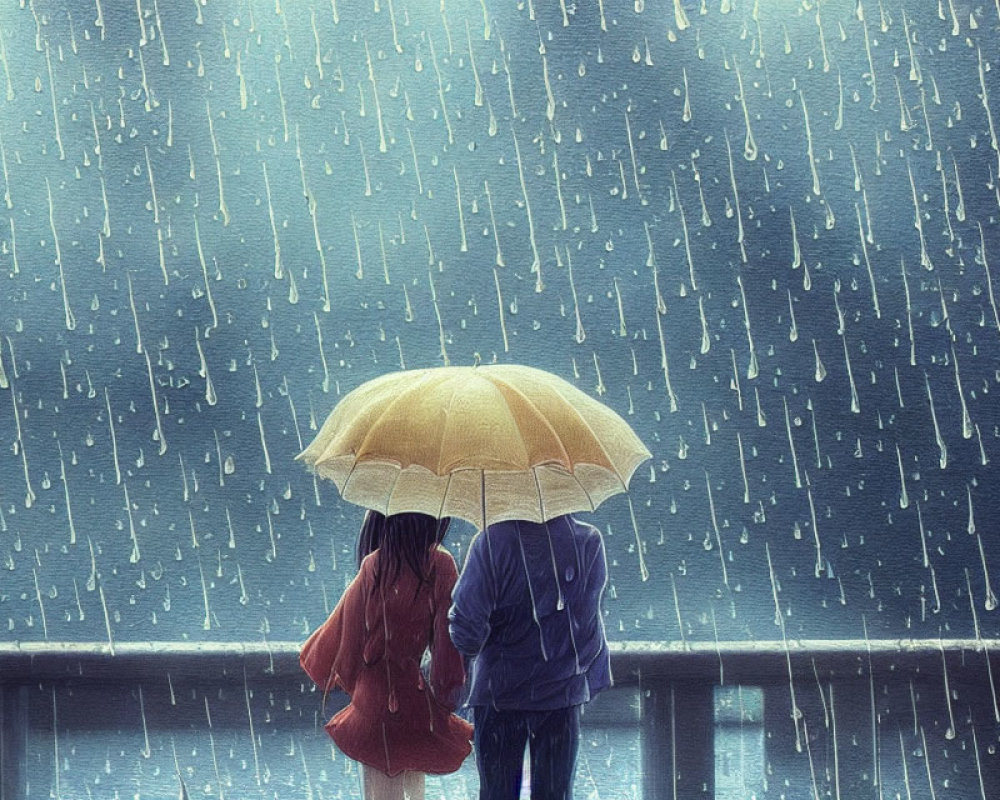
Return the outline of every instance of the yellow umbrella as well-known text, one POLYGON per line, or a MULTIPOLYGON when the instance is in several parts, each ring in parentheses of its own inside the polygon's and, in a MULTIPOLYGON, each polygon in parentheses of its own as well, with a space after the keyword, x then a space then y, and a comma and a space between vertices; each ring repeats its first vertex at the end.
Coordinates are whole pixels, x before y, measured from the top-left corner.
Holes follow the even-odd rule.
POLYGON ((620 415, 556 375, 519 364, 402 370, 370 380, 346 395, 332 411, 316 437, 298 457, 319 475, 334 480, 344 500, 388 514, 410 511, 463 518, 482 528, 500 520, 521 519, 541 522, 566 513, 593 510, 608 497, 626 490, 634 470, 652 455, 620 415))

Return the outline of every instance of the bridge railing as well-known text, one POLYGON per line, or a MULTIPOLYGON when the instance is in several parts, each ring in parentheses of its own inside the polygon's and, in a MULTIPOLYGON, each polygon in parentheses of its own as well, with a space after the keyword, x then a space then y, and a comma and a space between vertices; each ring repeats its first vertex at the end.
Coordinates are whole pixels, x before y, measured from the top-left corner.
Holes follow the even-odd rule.
MULTIPOLYGON (((721 641, 717 642, 613 642, 612 665, 616 687, 585 710, 584 725, 631 730, 637 744, 631 777, 623 767, 621 797, 650 800, 787 796, 989 798, 1000 796, 1000 713, 998 691, 1000 639, 721 641)), ((248 769, 260 785, 267 723, 274 718, 292 743, 320 726, 342 700, 331 698, 325 707, 298 665, 299 642, 170 642, 114 643, 32 642, 0 644, 0 800, 37 796, 84 796, 68 753, 83 746, 87 726, 111 728, 122 738, 141 742, 135 776, 152 760, 151 731, 168 728, 178 780, 184 775, 176 741, 208 736, 219 788, 227 783, 215 751, 221 738, 235 738, 233 707, 242 715, 238 725, 250 728, 240 742, 253 754, 248 769), (123 710, 115 697, 124 692, 137 702, 142 716, 123 710)))

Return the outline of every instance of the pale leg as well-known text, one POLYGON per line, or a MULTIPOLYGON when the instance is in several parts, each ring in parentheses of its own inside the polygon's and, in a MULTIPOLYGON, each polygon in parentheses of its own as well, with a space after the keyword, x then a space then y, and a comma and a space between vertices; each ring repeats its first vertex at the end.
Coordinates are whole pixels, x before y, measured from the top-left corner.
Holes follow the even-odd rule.
POLYGON ((405 796, 406 800, 424 800, 425 796, 425 773, 417 771, 407 771, 403 773, 405 796))
POLYGON ((377 769, 365 765, 361 765, 363 780, 364 800, 404 800, 404 780, 407 773, 402 774, 392 777, 377 769))

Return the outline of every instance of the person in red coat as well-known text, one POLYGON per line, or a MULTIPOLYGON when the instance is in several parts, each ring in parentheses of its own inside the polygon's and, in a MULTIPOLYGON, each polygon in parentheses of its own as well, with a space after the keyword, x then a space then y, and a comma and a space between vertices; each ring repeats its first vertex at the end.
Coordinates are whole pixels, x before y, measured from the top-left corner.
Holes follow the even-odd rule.
POLYGON ((351 701, 324 726, 340 750, 362 764, 365 800, 423 800, 425 773, 440 774, 455 772, 471 751, 472 726, 453 712, 465 681, 464 661, 450 640, 447 615, 458 573, 454 559, 441 545, 450 520, 407 512, 387 517, 369 509, 362 526, 357 547, 359 570, 328 619, 307 639, 300 654, 300 666, 325 693, 337 687, 349 694, 351 701), (427 651, 431 657, 427 677, 420 665, 427 651))

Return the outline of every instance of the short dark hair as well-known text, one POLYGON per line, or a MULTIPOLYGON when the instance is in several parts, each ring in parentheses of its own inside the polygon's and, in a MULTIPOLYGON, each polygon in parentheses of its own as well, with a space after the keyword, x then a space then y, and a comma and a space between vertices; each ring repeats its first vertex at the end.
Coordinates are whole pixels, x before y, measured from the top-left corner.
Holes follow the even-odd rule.
POLYGON ((451 521, 450 517, 437 518, 419 512, 404 512, 387 516, 375 510, 368 510, 359 533, 357 548, 357 561, 359 569, 365 557, 376 550, 380 551, 379 563, 375 573, 375 588, 378 588, 384 576, 389 585, 397 580, 404 565, 418 577, 418 586, 433 579, 433 572, 430 568, 430 551, 443 542, 451 521))

